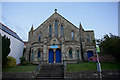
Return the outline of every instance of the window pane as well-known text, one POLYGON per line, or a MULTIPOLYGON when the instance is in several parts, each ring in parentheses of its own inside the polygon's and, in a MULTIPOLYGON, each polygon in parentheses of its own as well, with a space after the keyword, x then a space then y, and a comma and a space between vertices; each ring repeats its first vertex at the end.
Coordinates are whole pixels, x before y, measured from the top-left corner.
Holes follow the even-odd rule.
POLYGON ((90 36, 88 34, 87 37, 87 42, 91 42, 90 36))
POLYGON ((38 50, 38 58, 40 58, 40 50, 38 50))
POLYGON ((51 37, 52 33, 52 28, 50 24, 49 29, 49 37, 51 37))
POLYGON ((41 39, 41 33, 39 33, 39 42, 41 39))
POLYGON ((71 35, 73 41, 74 39, 74 32, 71 32, 71 35))
POLYGON ((34 53, 32 49, 32 62, 34 59, 34 53))
POLYGON ((79 58, 79 50, 77 50, 77 58, 79 58))
POLYGON ((55 35, 58 36, 58 22, 59 21, 55 20, 55 35))
POLYGON ((63 36, 63 25, 61 25, 61 36, 63 36))
POLYGON ((72 49, 70 49, 69 52, 69 57, 72 58, 72 49))

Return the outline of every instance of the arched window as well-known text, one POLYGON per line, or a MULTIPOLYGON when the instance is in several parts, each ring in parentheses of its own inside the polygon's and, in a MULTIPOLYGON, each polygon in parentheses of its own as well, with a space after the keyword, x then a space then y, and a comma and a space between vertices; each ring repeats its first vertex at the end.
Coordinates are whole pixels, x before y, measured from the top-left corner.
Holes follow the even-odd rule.
POLYGON ((39 41, 41 41, 41 33, 39 33, 39 41))
POLYGON ((79 58, 79 49, 77 49, 77 58, 79 58))
POLYGON ((73 41, 74 39, 74 32, 72 30, 71 35, 73 41))
POLYGON ((32 62, 34 59, 34 53, 32 48, 32 62))
POLYGON ((55 36, 59 37, 58 36, 58 22, 59 21, 55 20, 55 32, 54 30, 55 36))
POLYGON ((61 25, 61 37, 63 37, 63 25, 61 25))
POLYGON ((72 49, 69 49, 69 58, 72 58, 72 49))
POLYGON ((90 43, 91 41, 91 39, 89 35, 87 35, 87 42, 90 43))
POLYGON ((41 55, 41 51, 39 49, 38 51, 38 59, 39 59, 41 55))
POLYGON ((52 35, 52 28, 50 24, 49 29, 49 37, 53 36, 52 35))

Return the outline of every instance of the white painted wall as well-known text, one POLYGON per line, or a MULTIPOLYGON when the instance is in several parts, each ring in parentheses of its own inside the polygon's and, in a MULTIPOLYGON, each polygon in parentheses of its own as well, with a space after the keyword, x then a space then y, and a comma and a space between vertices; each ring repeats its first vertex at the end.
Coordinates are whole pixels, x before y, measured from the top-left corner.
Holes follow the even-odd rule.
POLYGON ((8 56, 12 56, 13 57, 17 60, 17 64, 20 63, 19 57, 20 58, 21 57, 23 53, 24 43, 21 41, 17 39, 5 32, 0 29, 0 32, 2 36, 6 35, 6 37, 10 38, 10 52, 8 56))

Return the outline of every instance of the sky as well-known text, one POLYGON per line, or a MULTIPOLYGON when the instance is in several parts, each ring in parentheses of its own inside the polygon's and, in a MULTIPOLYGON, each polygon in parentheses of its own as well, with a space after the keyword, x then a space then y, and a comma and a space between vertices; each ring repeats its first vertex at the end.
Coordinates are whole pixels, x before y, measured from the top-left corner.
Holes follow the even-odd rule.
POLYGON ((95 38, 96 39, 100 39, 104 36, 103 35, 111 33, 114 35, 118 35, 118 2, 2 2, 2 23, 7 26, 18 34, 20 38, 24 41, 28 41, 28 33, 30 30, 33 23, 34 30, 35 29, 48 18, 54 13, 54 9, 57 9, 57 12, 65 18, 72 23, 77 27, 79 27, 80 22, 81 22, 84 29, 85 30, 94 30, 95 38))

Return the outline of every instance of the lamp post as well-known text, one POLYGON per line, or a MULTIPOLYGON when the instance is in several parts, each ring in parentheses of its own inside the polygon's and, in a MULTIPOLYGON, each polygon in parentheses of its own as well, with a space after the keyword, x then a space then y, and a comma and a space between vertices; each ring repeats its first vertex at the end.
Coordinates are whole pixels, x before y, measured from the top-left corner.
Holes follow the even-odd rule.
POLYGON ((101 67, 98 54, 100 53, 100 50, 98 45, 96 45, 96 49, 97 57, 97 69, 100 76, 100 79, 102 79, 101 68, 101 67))

